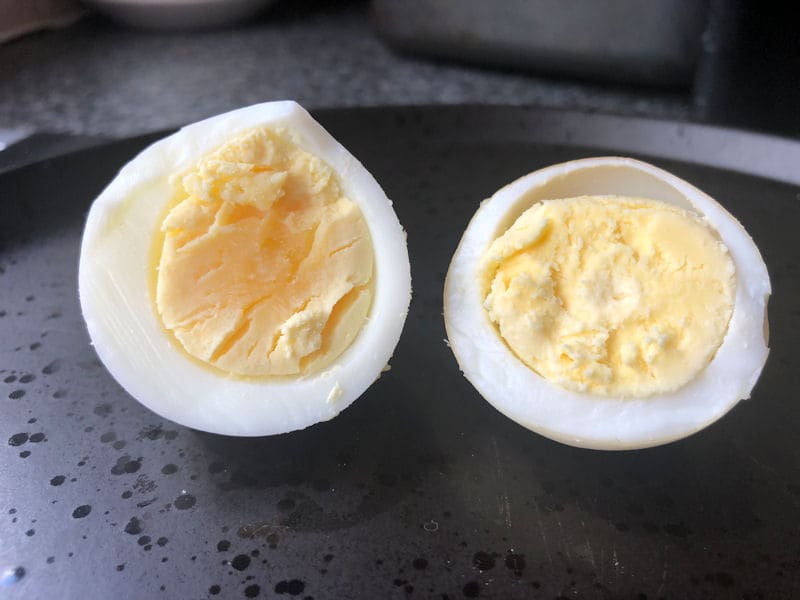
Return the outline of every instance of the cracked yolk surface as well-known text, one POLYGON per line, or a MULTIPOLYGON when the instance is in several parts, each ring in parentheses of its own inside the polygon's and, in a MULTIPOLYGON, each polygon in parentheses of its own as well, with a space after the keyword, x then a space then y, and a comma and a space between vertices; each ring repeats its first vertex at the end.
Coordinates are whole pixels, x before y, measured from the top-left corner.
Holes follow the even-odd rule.
POLYGON ((161 224, 163 243, 156 253, 157 271, 155 293, 156 310, 163 324, 189 355, 228 373, 243 376, 297 375, 312 373, 332 363, 354 340, 367 318, 372 298, 373 248, 367 225, 359 207, 345 196, 335 171, 323 161, 298 147, 286 131, 261 128, 244 133, 200 160, 192 170, 175 178, 177 198, 161 224))
POLYGON ((735 290, 735 269, 726 247, 706 223, 694 214, 673 205, 642 198, 602 196, 543 201, 526 210, 505 233, 493 241, 482 258, 479 274, 486 312, 508 346, 530 368, 564 388, 606 396, 641 397, 672 391, 687 383, 708 365, 724 338, 733 309, 735 290))

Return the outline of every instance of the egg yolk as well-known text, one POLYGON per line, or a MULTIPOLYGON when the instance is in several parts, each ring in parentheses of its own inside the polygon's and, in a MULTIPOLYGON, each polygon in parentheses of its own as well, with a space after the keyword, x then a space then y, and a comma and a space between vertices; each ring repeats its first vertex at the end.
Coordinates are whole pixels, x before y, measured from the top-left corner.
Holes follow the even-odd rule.
POLYGON ((160 225, 163 242, 156 252, 155 308, 164 326, 189 355, 230 374, 242 376, 304 375, 329 366, 353 341, 368 317, 372 296, 373 246, 364 217, 358 206, 345 195, 335 171, 321 159, 299 148, 286 130, 260 128, 246 132, 198 161, 192 170, 173 178, 177 197, 160 225))
POLYGON ((603 196, 542 201, 528 209, 504 233, 490 244, 480 263, 479 274, 485 309, 505 342, 523 362, 545 378, 567 389, 604 396, 643 397, 673 391, 691 380, 706 367, 723 341, 733 309, 735 289, 735 269, 726 247, 705 222, 693 214, 673 205, 642 198, 603 196))

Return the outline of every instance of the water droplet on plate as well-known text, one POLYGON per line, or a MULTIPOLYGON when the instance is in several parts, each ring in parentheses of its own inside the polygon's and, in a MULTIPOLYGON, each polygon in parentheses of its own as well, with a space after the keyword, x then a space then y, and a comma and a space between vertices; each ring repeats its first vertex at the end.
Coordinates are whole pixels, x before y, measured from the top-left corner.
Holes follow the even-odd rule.
POLYGON ((8 568, 0 572, 0 587, 8 587, 17 583, 25 576, 26 572, 25 567, 17 567, 15 568, 8 568))

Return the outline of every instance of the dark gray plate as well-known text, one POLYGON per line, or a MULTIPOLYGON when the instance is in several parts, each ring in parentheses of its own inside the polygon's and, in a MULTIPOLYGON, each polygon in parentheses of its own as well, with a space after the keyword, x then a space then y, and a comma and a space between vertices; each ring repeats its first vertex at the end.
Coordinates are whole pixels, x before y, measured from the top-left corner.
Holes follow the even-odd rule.
POLYGON ((795 397, 798 381, 798 235, 800 215, 797 186, 798 143, 685 124, 518 108, 471 107, 370 109, 318 111, 321 122, 359 157, 385 187, 408 234, 416 296, 390 371, 340 417, 300 432, 264 439, 236 439, 195 432, 162 420, 136 403, 109 377, 92 350, 78 309, 76 273, 83 218, 91 201, 121 165, 155 137, 123 140, 0 174, 0 420, 4 442, 0 451, 0 593, 3 597, 194 598, 210 596, 327 598, 730 597, 788 597, 800 592, 800 406, 795 397), (573 449, 532 434, 496 412, 463 379, 444 341, 440 291, 450 256, 479 201, 515 177, 556 161, 607 153, 638 155, 680 175, 713 195, 743 222, 764 254, 775 288, 770 308, 772 353, 754 395, 714 426, 686 440, 646 451, 610 453, 573 449))

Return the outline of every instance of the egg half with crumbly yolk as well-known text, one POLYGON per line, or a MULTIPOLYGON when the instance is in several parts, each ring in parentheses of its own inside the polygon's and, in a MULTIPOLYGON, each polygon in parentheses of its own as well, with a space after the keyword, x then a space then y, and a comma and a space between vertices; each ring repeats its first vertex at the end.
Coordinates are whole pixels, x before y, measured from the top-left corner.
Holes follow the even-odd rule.
POLYGON ((334 417, 367 389, 386 367, 401 334, 412 292, 405 234, 383 190, 360 163, 295 102, 274 102, 251 106, 195 123, 148 147, 126 165, 90 207, 82 243, 79 273, 81 307, 96 353, 116 380, 137 400, 160 415, 193 428, 230 435, 266 435, 295 430, 334 417))
POLYGON ((506 186, 481 205, 468 226, 450 264, 444 292, 444 313, 449 343, 466 378, 496 408, 525 427, 556 440, 576 446, 603 449, 629 449, 659 445, 692 434, 720 418, 740 400, 749 397, 768 356, 766 307, 771 288, 766 266, 749 234, 720 204, 690 184, 652 165, 626 158, 610 157, 578 160, 538 170, 506 186))

